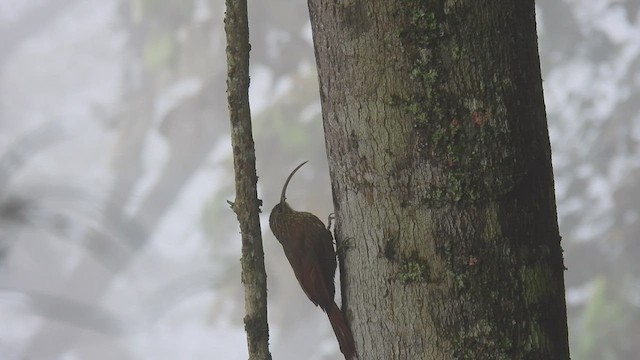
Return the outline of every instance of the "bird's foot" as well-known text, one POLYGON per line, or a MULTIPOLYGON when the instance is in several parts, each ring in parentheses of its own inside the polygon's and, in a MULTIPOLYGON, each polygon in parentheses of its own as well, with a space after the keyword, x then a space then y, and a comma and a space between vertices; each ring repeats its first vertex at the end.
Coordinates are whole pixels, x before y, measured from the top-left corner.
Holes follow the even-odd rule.
POLYGON ((328 216, 328 221, 327 230, 331 231, 332 223, 335 219, 335 215, 334 213, 330 213, 328 216))

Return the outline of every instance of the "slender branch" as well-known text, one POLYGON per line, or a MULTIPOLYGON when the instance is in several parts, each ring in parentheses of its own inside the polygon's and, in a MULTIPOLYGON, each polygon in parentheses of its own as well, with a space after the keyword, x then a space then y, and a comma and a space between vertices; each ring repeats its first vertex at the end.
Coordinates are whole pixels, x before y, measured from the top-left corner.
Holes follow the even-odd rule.
POLYGON ((250 47, 246 0, 226 0, 225 30, 227 41, 227 65, 228 69, 227 92, 231 126, 231 132, 234 162, 236 193, 236 203, 230 203, 238 218, 242 236, 242 281, 245 287, 245 316, 244 321, 250 360, 271 360, 271 355, 268 348, 268 333, 266 291, 266 276, 259 219, 260 203, 257 197, 257 180, 255 164, 255 154, 248 97, 249 81, 249 55, 250 47))

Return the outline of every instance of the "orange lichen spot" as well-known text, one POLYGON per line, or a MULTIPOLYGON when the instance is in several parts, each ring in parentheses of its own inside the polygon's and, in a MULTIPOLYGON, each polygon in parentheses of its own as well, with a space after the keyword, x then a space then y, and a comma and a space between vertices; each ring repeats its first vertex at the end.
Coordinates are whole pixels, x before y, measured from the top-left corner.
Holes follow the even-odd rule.
POLYGON ((472 121, 475 125, 482 126, 489 122, 491 119, 491 112, 483 109, 479 109, 472 112, 471 117, 472 121))
POLYGON ((447 165, 450 169, 451 168, 455 166, 455 161, 451 158, 447 158, 447 165))

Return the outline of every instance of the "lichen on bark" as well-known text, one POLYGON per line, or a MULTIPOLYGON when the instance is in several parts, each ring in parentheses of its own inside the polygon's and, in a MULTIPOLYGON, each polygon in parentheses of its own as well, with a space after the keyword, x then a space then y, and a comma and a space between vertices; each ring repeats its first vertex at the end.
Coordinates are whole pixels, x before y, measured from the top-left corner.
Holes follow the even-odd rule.
POLYGON ((424 193, 423 202, 430 206, 443 206, 449 203, 472 203, 504 194, 511 190, 517 180, 514 169, 515 157, 503 99, 487 93, 491 89, 508 83, 504 72, 488 79, 480 75, 476 65, 482 59, 476 59, 478 42, 485 42, 490 49, 491 39, 479 39, 472 34, 460 32, 458 28, 465 21, 474 22, 463 17, 474 16, 468 11, 457 9, 454 16, 450 7, 442 3, 405 0, 403 10, 403 27, 398 33, 404 51, 409 59, 411 77, 415 83, 413 93, 405 96, 395 95, 392 102, 414 118, 414 127, 416 131, 415 148, 423 162, 428 163, 438 175, 424 193), (464 80, 468 76, 478 81, 464 80))

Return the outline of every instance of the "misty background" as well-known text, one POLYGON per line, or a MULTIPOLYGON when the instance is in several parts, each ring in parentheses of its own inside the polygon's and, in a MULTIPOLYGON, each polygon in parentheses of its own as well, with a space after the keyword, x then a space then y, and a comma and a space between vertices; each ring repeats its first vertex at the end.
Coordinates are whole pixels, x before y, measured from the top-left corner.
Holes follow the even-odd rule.
MULTIPOLYGON (((0 0, 0 359, 247 359, 243 324, 243 291, 240 281, 240 236, 236 219, 225 200, 234 200, 232 163, 225 89, 226 63, 222 0, 118 0, 0 0)), ((565 253, 567 293, 572 358, 578 359, 636 359, 640 346, 633 334, 640 334, 640 215, 640 3, 636 0, 538 0, 537 17, 545 95, 552 145, 559 218, 565 253)), ((297 0, 249 1, 251 42, 251 96, 268 279, 271 349, 274 359, 334 360, 340 353, 325 315, 305 298, 266 222, 288 172, 303 159, 310 161, 289 186, 288 197, 293 207, 313 212, 323 219, 332 211, 315 66, 306 2, 297 0)))

